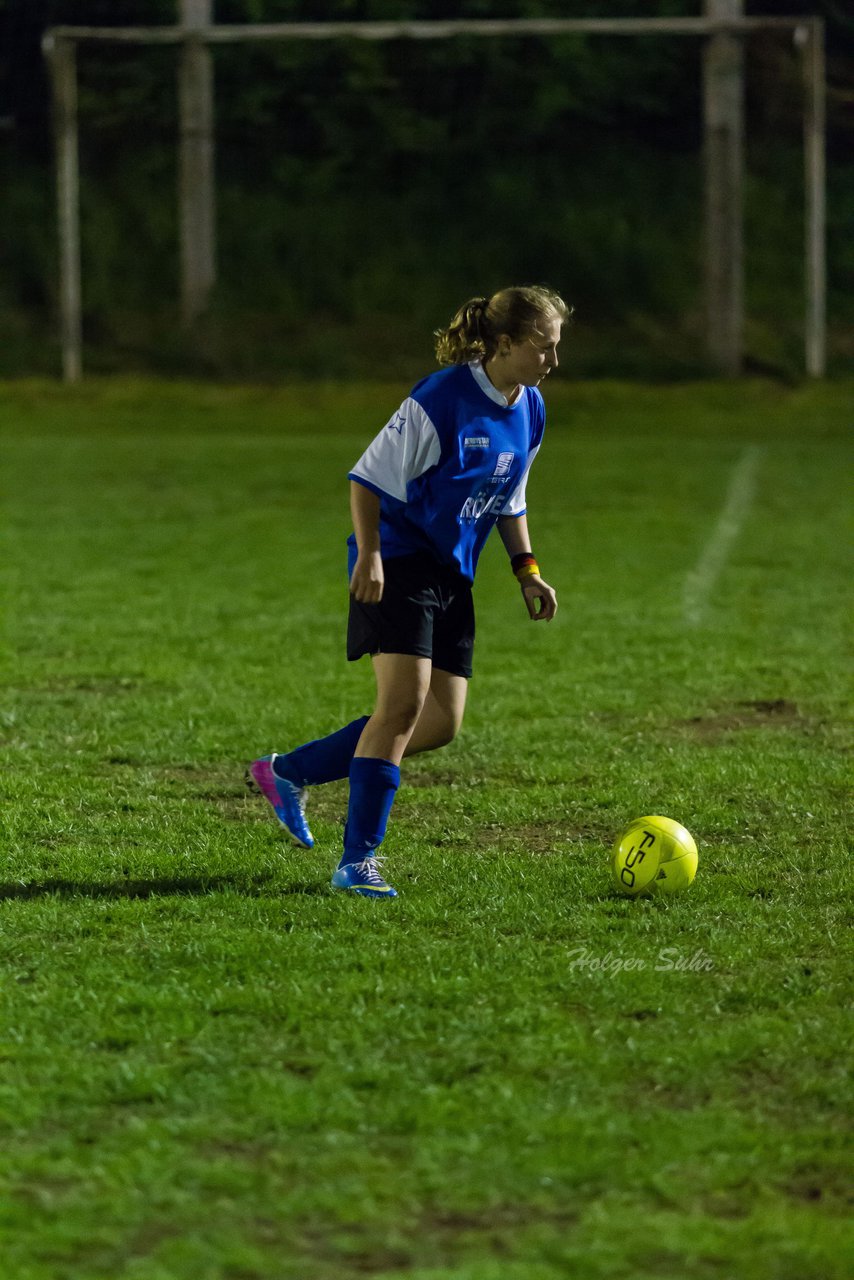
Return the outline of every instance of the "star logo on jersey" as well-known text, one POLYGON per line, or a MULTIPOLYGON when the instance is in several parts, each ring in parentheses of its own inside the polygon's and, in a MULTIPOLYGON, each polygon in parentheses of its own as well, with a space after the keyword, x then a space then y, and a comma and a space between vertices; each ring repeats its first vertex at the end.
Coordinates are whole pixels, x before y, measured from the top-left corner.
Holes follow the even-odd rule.
POLYGON ((387 428, 396 430, 401 435, 406 422, 406 417, 402 412, 398 411, 387 425, 387 428))

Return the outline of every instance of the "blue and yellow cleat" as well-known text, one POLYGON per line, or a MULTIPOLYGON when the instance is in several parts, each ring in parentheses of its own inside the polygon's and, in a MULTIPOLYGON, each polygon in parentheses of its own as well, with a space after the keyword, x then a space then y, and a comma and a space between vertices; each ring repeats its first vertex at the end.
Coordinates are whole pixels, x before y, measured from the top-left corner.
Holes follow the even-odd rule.
POLYGON ((363 896, 383 898, 391 898, 397 896, 397 891, 384 880, 379 872, 379 858, 370 856, 360 861, 340 865, 333 874, 331 881, 333 887, 351 891, 363 896))
POLYGON ((276 753, 253 761, 246 772, 246 782, 250 789, 259 791, 270 803, 278 820, 296 843, 305 848, 313 848, 315 841, 305 819, 305 801, 306 789, 276 775, 271 767, 276 753))

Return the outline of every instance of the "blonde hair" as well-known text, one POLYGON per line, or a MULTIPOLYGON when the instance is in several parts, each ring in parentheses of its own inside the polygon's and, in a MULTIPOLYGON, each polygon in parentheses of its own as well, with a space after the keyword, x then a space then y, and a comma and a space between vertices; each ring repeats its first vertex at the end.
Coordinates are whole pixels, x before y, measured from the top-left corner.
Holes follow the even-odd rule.
POLYGON ((503 289, 489 297, 471 298, 457 311, 446 328, 435 331, 437 360, 441 364, 464 364, 476 359, 487 360, 497 351, 499 335, 505 334, 518 343, 540 331, 539 324, 555 319, 565 322, 573 311, 556 292, 545 286, 517 286, 503 289))

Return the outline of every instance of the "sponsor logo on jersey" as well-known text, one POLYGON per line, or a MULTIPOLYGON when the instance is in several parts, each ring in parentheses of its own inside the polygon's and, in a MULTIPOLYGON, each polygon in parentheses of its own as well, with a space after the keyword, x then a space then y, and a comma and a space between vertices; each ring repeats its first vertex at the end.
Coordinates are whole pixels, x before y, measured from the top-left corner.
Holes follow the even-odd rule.
POLYGON ((497 516, 501 512, 508 499, 509 495, 502 493, 496 493, 493 489, 480 490, 477 495, 467 498, 461 510, 459 517, 461 521, 475 521, 487 514, 497 516))
POLYGON ((513 452, 502 452, 499 455, 494 473, 494 476, 505 476, 510 472, 515 456, 513 452))
POLYGON ((464 448, 480 449, 484 449, 488 448, 490 444, 490 440, 488 436, 475 436, 464 438, 464 448))

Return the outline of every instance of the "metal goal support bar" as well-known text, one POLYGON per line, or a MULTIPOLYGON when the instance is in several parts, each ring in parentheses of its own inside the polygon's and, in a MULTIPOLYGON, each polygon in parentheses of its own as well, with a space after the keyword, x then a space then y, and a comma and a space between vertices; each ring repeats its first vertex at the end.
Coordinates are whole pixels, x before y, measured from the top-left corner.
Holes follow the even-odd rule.
MULTIPOLYGON (((306 40, 349 39, 377 40, 410 39, 439 39, 461 36, 633 35, 684 35, 705 36, 722 33, 746 34, 765 29, 791 30, 820 21, 812 16, 796 17, 769 17, 730 19, 678 17, 670 18, 486 19, 340 22, 305 22, 262 24, 212 24, 207 27, 192 27, 193 37, 212 44, 231 43, 247 40, 306 40)), ((118 43, 178 44, 187 38, 188 29, 179 25, 154 27, 107 27, 57 26, 45 32, 45 44, 55 39, 103 41, 118 43)))

